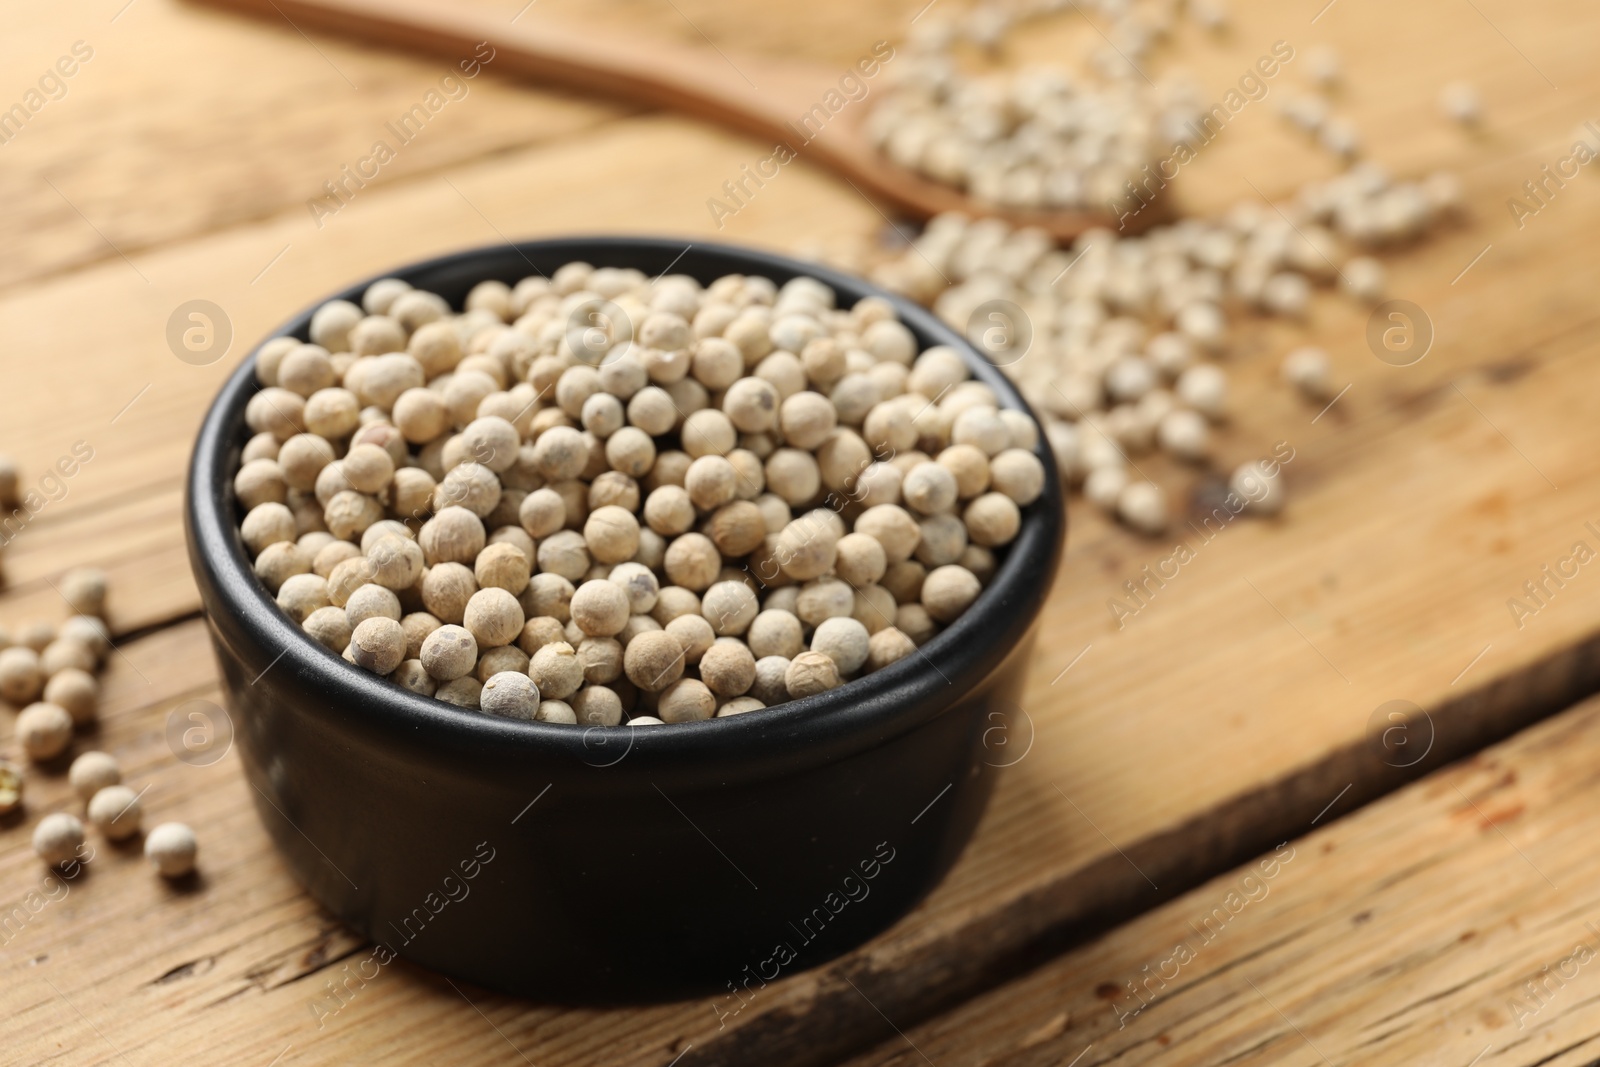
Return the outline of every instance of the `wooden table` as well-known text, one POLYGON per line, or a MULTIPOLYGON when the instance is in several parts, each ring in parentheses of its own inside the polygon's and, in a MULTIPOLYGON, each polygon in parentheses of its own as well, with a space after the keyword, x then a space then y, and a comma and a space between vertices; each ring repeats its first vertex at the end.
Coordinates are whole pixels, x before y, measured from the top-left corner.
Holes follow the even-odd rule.
MULTIPOLYGON (((1427 0, 1405 5, 1241 0, 1222 39, 1182 32, 1182 63, 1218 93, 1275 40, 1338 46, 1349 70, 1337 107, 1358 121, 1371 155, 1402 176, 1454 167, 1466 181, 1471 220, 1389 259, 1393 291, 1426 309, 1438 338, 1420 364, 1396 369, 1369 354, 1362 310, 1331 296, 1316 299, 1310 328, 1352 388, 1321 417, 1276 383, 1277 362, 1302 331, 1248 321, 1235 334, 1236 417, 1221 441, 1220 471, 1280 440, 1295 448, 1286 516, 1229 528, 1120 629, 1105 602, 1176 539, 1136 539, 1075 504, 1069 548, 993 805, 955 872, 913 915, 855 955, 773 985, 722 1025, 707 1001, 624 1011, 562 1010, 507 998, 398 963, 366 982, 345 968, 365 947, 301 893, 268 846, 232 753, 206 766, 176 760, 167 733, 219 691, 181 541, 180 482, 193 430, 220 381, 257 336, 319 294, 395 263, 511 236, 602 230, 713 236, 782 249, 871 238, 884 218, 848 186, 799 162, 718 231, 704 202, 766 147, 685 119, 539 91, 486 73, 320 229, 306 203, 446 73, 446 65, 164 0, 18 7, 0 41, 6 107, 77 46, 93 53, 0 152, 0 333, 6 404, 0 448, 19 457, 30 483, 78 441, 95 454, 9 546, 0 626, 64 613, 52 583, 77 563, 109 570, 117 639, 96 746, 118 753, 152 820, 188 820, 202 836, 202 879, 185 892, 151 878, 136 850, 102 846, 87 875, 49 895, 26 830, 41 813, 71 807, 62 775, 34 774, 27 818, 0 825, 0 1058, 9 1063, 825 1063, 1316 1063, 1579 1064, 1600 1060, 1600 912, 1592 898, 1600 707, 1576 703, 1600 685, 1600 579, 1586 566, 1519 620, 1507 604, 1600 526, 1594 239, 1600 211, 1594 174, 1571 179, 1518 227, 1505 202, 1569 152, 1575 126, 1600 114, 1600 82, 1588 53, 1600 23, 1592 3, 1427 0), (234 332, 229 356, 205 368, 179 362, 164 337, 172 309, 195 298, 222 306, 234 332), (1382 755, 1372 723, 1392 700, 1413 703, 1418 762, 1382 755), (1462 77, 1487 100, 1484 129, 1467 135, 1438 116, 1437 90, 1462 77)), ((796 52, 843 69, 876 39, 899 39, 919 4, 833 0, 787 5, 628 0, 460 0, 497 17, 577 19, 704 46, 796 52)), ((1245 114, 1174 186, 1186 211, 1216 211, 1247 197, 1284 197, 1329 166, 1283 130, 1269 103, 1245 114)), ((1077 52, 1096 32, 1070 11, 1018 43, 1011 62, 1077 52)), ((1156 463, 1156 476, 1181 490, 1194 476, 1156 463)), ((1274 94, 1304 81, 1292 65, 1274 94)))

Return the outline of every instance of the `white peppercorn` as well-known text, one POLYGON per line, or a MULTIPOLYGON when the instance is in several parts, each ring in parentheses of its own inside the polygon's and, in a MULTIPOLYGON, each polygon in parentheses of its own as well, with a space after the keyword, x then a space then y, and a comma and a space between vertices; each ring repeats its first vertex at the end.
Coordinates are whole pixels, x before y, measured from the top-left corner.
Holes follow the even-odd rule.
POLYGON ((584 637, 576 647, 578 657, 583 666, 585 683, 592 685, 606 685, 612 683, 622 676, 624 648, 620 640, 609 637, 584 637))
POLYGON ((667 578, 676 585, 695 592, 703 591, 715 581, 720 570, 721 558, 713 542, 702 534, 686 533, 677 537, 668 545, 663 564, 667 578))
POLYGON ((57 637, 56 628, 50 622, 38 621, 29 624, 20 631, 17 638, 19 646, 28 648, 39 654, 57 637))
POLYGON ((480 552, 474 563, 474 576, 479 589, 497 588, 516 596, 522 593, 531 578, 531 564, 529 558, 517 545, 504 542, 489 544, 480 552))
POLYGON ((560 575, 552 573, 541 573, 533 576, 520 600, 526 616, 532 618, 548 616, 564 622, 570 619, 570 602, 575 590, 571 581, 560 575))
POLYGON ((1295 349, 1288 353, 1282 365, 1282 374, 1285 381, 1312 401, 1325 401, 1332 393, 1331 367, 1326 351, 1316 347, 1307 346, 1295 349))
POLYGON ((657 714, 664 723, 679 723, 705 720, 713 716, 716 706, 716 699, 705 683, 694 678, 683 678, 662 689, 657 702, 657 714))
MULTIPOLYGON (((328 531, 341 540, 356 540, 371 525, 383 518, 383 507, 375 498, 351 489, 336 492, 325 507, 323 518, 328 531)), ((292 541, 292 537, 278 539, 292 541)))
POLYGON ((853 610, 854 592, 851 586, 840 580, 825 577, 808 583, 800 589, 794 605, 794 612, 804 624, 813 628, 826 619, 849 616, 853 610))
POLYGON ((479 707, 487 713, 529 721, 534 721, 541 706, 540 693, 535 683, 526 673, 502 672, 492 676, 483 684, 479 697, 479 707))
POLYGON ((1091 470, 1083 486, 1084 497, 1105 511, 1114 511, 1122 492, 1127 485, 1129 480, 1126 470, 1119 466, 1103 466, 1091 470))
POLYGON ((438 686, 438 682, 428 675, 420 661, 415 659, 403 659, 389 676, 389 680, 401 688, 423 696, 433 696, 438 686))
POLYGON ((240 530, 242 538, 254 556, 270 545, 282 541, 294 542, 296 532, 294 516, 283 503, 265 502, 251 508, 243 520, 240 530))
POLYGON ((509 644, 517 639, 523 628, 525 620, 523 610, 516 596, 503 589, 493 587, 479 590, 468 599, 463 612, 463 625, 473 636, 481 650, 509 644))
POLYGON ((493 471, 479 463, 467 461, 458 464, 449 470, 438 484, 434 494, 434 507, 441 511, 453 506, 460 506, 481 519, 489 514, 497 507, 503 492, 501 483, 493 471))
POLYGON ((758 506, 746 500, 737 500, 718 507, 705 523, 705 531, 724 558, 735 558, 747 555, 761 544, 767 533, 766 522, 758 506))
POLYGON ((919 647, 927 642, 937 633, 938 627, 924 606, 919 603, 903 603, 897 610, 894 625, 919 647))
POLYGON ((1183 372, 1177 380, 1176 391, 1182 401, 1216 423, 1226 416, 1227 398, 1227 381, 1222 371, 1213 364, 1196 364, 1183 372))
POLYGON ((916 651, 916 647, 909 637, 892 625, 874 633, 869 637, 866 664, 870 672, 880 670, 916 651))
POLYGON ((515 644, 483 650, 473 671, 473 675, 481 682, 485 682, 494 675, 505 672, 520 673, 525 674, 530 661, 530 656, 515 644))
POLYGON ((142 814, 142 805, 138 793, 125 785, 117 784, 103 787, 91 797, 87 806, 87 815, 90 823, 103 835, 113 841, 123 840, 138 833, 142 814))
POLYGON ((892 564, 909 559, 913 553, 920 538, 920 529, 917 524, 905 510, 897 505, 885 504, 869 508, 862 512, 854 524, 854 532, 866 534, 877 540, 884 550, 887 561, 892 564))
POLYGON ((122 783, 122 774, 118 761, 110 754, 100 751, 87 751, 75 758, 68 772, 69 781, 75 794, 86 802, 101 790, 122 783))
POLYGON ((621 587, 606 580, 585 581, 576 589, 570 601, 570 618, 584 634, 591 636, 608 637, 621 632, 630 617, 630 606, 628 596, 621 587))
POLYGON ((753 697, 745 696, 740 696, 727 701, 719 707, 716 713, 716 717, 721 718, 763 709, 767 707, 765 703, 753 697))
POLYGON ((631 558, 638 549, 640 527, 637 519, 631 511, 617 505, 606 505, 597 508, 588 515, 584 523, 583 538, 590 557, 603 563, 620 563, 631 558))
POLYGON ((185 877, 195 868, 198 848, 197 839, 192 829, 184 823, 168 822, 157 825, 146 836, 144 846, 145 857, 162 877, 173 879, 185 877))
POLYGON ((731 384, 724 395, 722 409, 734 428, 745 434, 764 433, 778 425, 780 396, 775 386, 770 382, 758 377, 743 377, 731 384))
POLYGON ((464 676, 441 684, 435 692, 434 698, 466 709, 478 709, 482 685, 477 679, 470 676, 464 676))
POLYGON ((305 598, 307 608, 314 609, 328 602, 343 608, 356 589, 371 583, 373 568, 372 562, 361 556, 354 556, 335 565, 321 589, 311 583, 303 582, 303 576, 296 576, 284 582, 285 589, 295 585, 298 594, 305 598))
POLYGON ((1237 468, 1230 479, 1230 489, 1246 501, 1246 506, 1257 514, 1269 516, 1279 514, 1287 500, 1281 472, 1275 464, 1263 460, 1244 463, 1237 468))
POLYGON ((80 642, 67 638, 58 638, 45 648, 40 655, 40 668, 48 678, 52 678, 64 671, 72 669, 82 672, 93 671, 98 665, 98 658, 91 649, 80 642))
POLYGON ((49 867, 64 867, 75 861, 85 840, 85 832, 82 822, 76 817, 66 812, 56 812, 45 816, 35 828, 32 839, 32 847, 41 860, 49 867))
POLYGON ((924 515, 942 514, 955 506, 958 495, 958 484, 955 476, 947 466, 937 462, 920 462, 907 471, 902 482, 902 496, 908 507, 924 515))
POLYGON ((972 543, 991 548, 1007 545, 1014 539, 1020 528, 1021 516, 1016 502, 1002 493, 990 492, 981 495, 968 504, 963 516, 972 543))
POLYGON ((429 565, 447 562, 471 564, 483 549, 487 540, 481 517, 466 508, 458 506, 447 506, 422 525, 418 535, 418 542, 429 565))
POLYGON ((1446 116, 1464 127, 1474 127, 1482 121, 1482 108, 1481 99, 1475 87, 1465 82, 1456 82, 1445 85, 1440 94, 1440 106, 1446 116))
POLYGON ((660 590, 659 582, 652 570, 644 564, 630 561, 619 564, 610 571, 606 580, 621 589, 626 596, 630 614, 648 613, 655 606, 660 590))
POLYGON ((478 645, 472 633, 464 627, 453 624, 445 624, 432 631, 422 640, 418 657, 423 667, 430 676, 442 682, 453 681, 471 674, 478 658, 478 645))
POLYGON ((541 475, 552 481, 577 478, 585 468, 589 457, 588 440, 582 432, 568 427, 557 426, 543 431, 534 444, 534 462, 541 475))
POLYGON ((1157 439, 1162 449, 1175 457, 1192 462, 1204 459, 1209 451, 1210 432, 1205 418, 1198 413, 1187 409, 1177 409, 1165 414, 1158 425, 1157 439))
POLYGON ((755 679, 747 694, 769 706, 783 703, 789 699, 786 682, 786 675, 792 658, 778 655, 763 656, 757 660, 755 679))
POLYGON ((347 599, 344 608, 352 630, 359 627, 361 623, 373 618, 386 618, 398 622, 402 615, 401 603, 394 592, 382 586, 368 583, 354 590, 347 599))
MULTIPOLYGON (((331 586, 328 580, 314 574, 296 574, 285 579, 278 588, 276 600, 279 607, 296 623, 303 624, 312 613, 331 604, 331 586)), ((365 574, 365 560, 356 561, 355 567, 365 574)), ((343 598, 348 599, 348 591, 343 598)), ((347 569, 346 574, 354 573, 347 569)))
POLYGON ((671 620, 664 627, 665 632, 679 642, 684 652, 685 662, 691 666, 698 664, 706 650, 710 648, 717 638, 709 622, 700 614, 685 614, 671 620))
POLYGON ((812 652, 821 652, 833 660, 842 676, 852 675, 858 672, 867 659, 869 634, 866 627, 856 619, 848 617, 837 617, 824 620, 815 628, 810 647, 812 652))
POLYGON ((282 442, 305 429, 305 413, 306 399, 295 393, 279 387, 273 386, 263 389, 250 398, 246 406, 245 421, 253 431, 269 433, 282 442))
POLYGON ((1021 507, 1030 504, 1042 494, 1044 486, 1044 466, 1034 453, 1020 448, 1013 448, 1004 451, 993 457, 990 463, 990 476, 994 489, 1010 498, 1021 507))
POLYGON ((586 726, 616 726, 622 721, 623 708, 621 699, 614 690, 604 685, 590 684, 581 689, 566 702, 574 717, 573 722, 586 726))
POLYGON ((755 593, 747 585, 737 581, 720 581, 710 586, 702 597, 701 614, 709 622, 714 633, 719 636, 744 634, 758 613, 759 607, 755 593))
POLYGON ((865 626, 869 635, 893 624, 897 605, 894 595, 883 586, 874 584, 860 587, 854 590, 851 617, 865 626))
POLYGON ((836 557, 839 535, 831 524, 824 520, 822 513, 813 511, 789 523, 778 536, 775 555, 782 572, 790 578, 802 581, 824 574, 832 568, 836 557))
POLYGON ((422 611, 409 612, 401 618, 402 629, 406 637, 405 659, 419 659, 422 645, 428 636, 443 625, 441 620, 429 613, 422 611))
POLYGON ((61 754, 70 743, 73 729, 73 719, 65 709, 55 704, 40 702, 25 706, 15 720, 16 737, 27 756, 37 762, 47 761, 61 754))
POLYGON ((658 692, 682 676, 686 663, 685 647, 677 637, 663 630, 640 633, 629 642, 624 651, 624 671, 629 681, 645 692, 658 692))
POLYGON ((921 604, 931 618, 940 622, 950 622, 959 617, 976 598, 982 589, 976 577, 963 567, 952 564, 938 567, 928 573, 921 592, 921 604))
POLYGON ((331 441, 350 435, 358 427, 360 406, 359 400, 348 390, 338 387, 318 390, 304 401, 303 420, 305 430, 331 441))
POLYGON ((819 394, 807 391, 796 391, 783 400, 779 408, 778 424, 786 440, 792 447, 800 449, 816 449, 837 425, 837 411, 829 399, 819 394))
POLYGON ((378 538, 364 556, 370 565, 371 579, 377 586, 396 591, 410 589, 418 582, 424 571, 424 554, 422 549, 414 540, 392 534, 387 534, 378 538))
POLYGON ((302 629, 320 644, 334 652, 341 652, 350 642, 353 631, 346 609, 330 606, 324 606, 311 611, 303 620, 302 629))
POLYGON ((276 459, 256 459, 244 464, 235 476, 233 485, 235 494, 241 505, 247 509, 252 509, 262 503, 275 503, 282 504, 286 501, 288 484, 284 469, 276 459))
POLYGON ((278 366, 278 385, 303 397, 308 397, 317 391, 334 385, 336 376, 328 350, 319 344, 299 345, 285 354, 278 366))
POLYGON ((794 700, 831 690, 841 684, 840 674, 835 661, 829 656, 821 652, 808 651, 798 654, 787 666, 784 679, 787 695, 794 700))
POLYGON ((769 608, 759 613, 751 623, 747 633, 747 642, 754 656, 760 659, 773 656, 791 658, 805 649, 802 624, 799 618, 787 610, 769 608))
POLYGON ((1125 485, 1118 497, 1116 507, 1118 517, 1139 531, 1152 534, 1160 532, 1166 528, 1168 521, 1166 498, 1160 487, 1144 480, 1125 485))
POLYGON ((402 661, 405 650, 405 636, 396 618, 377 616, 366 619, 354 627, 351 640, 350 653, 356 665, 378 674, 387 675, 398 667, 402 661))
POLYGON ((557 641, 543 646, 531 656, 528 673, 545 699, 565 700, 578 691, 583 682, 584 667, 571 644, 565 641, 557 641))
POLYGON ((920 597, 922 585, 927 575, 927 567, 914 559, 891 564, 887 567, 879 584, 891 594, 897 603, 903 604, 917 601, 920 597))
MULTIPOLYGON (((533 716, 534 721, 556 724, 573 725, 578 722, 577 714, 572 705, 564 701, 556 700, 545 700, 540 702, 533 716)), ((578 694, 573 694, 575 699, 578 694)))
POLYGON ((915 558, 926 566, 935 567, 955 562, 968 545, 968 531, 964 521, 953 515, 945 514, 926 517, 919 522, 920 538, 915 553, 915 558))
POLYGON ((1358 256, 1347 261, 1340 272, 1340 286, 1348 295, 1364 303, 1373 304, 1381 302, 1385 293, 1385 272, 1381 262, 1369 256, 1358 256))
POLYGON ((45 703, 55 704, 67 710, 75 724, 84 724, 94 721, 99 697, 99 683, 91 672, 92 668, 66 667, 52 674, 44 686, 42 698, 45 703))

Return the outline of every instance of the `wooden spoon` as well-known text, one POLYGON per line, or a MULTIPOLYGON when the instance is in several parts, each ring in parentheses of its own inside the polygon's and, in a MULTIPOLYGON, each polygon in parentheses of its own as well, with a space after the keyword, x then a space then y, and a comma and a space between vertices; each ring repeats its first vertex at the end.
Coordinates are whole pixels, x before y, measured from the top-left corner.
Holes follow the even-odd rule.
MULTIPOLYGON (((868 97, 830 112, 824 98, 839 103, 841 76, 861 72, 767 56, 739 55, 714 47, 696 48, 590 32, 536 18, 511 21, 447 5, 443 0, 200 0, 207 3, 289 22, 297 29, 315 28, 458 60, 471 57, 481 41, 494 47, 493 71, 510 70, 533 81, 621 99, 652 108, 671 108, 728 126, 835 170, 865 196, 870 193, 920 220, 947 211, 999 217, 1016 226, 1036 226, 1065 241, 1094 226, 1116 226, 1109 216, 1079 212, 1029 212, 995 208, 977 202, 956 188, 936 183, 891 162, 868 141, 863 126, 875 93, 882 91, 882 69, 872 78, 857 78, 871 89, 868 97)), ((1134 215, 1141 228, 1158 219, 1159 210, 1134 215)), ((720 189, 716 195, 731 209, 740 205, 720 189)), ((770 153, 751 159, 750 170, 766 162, 770 153)), ((767 181, 775 172, 775 162, 756 178, 767 181)), ((757 189, 755 181, 746 179, 745 190, 757 189)))

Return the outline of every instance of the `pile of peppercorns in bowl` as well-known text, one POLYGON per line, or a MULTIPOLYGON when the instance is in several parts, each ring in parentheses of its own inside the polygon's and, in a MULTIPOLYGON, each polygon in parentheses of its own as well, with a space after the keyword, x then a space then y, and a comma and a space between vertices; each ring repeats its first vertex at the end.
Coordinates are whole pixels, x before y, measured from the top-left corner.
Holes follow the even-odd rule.
POLYGON ((870 296, 843 310, 828 285, 804 276, 780 286, 761 276, 729 274, 703 285, 691 277, 569 262, 549 275, 477 283, 458 312, 439 296, 386 277, 354 301, 331 300, 312 315, 309 341, 277 337, 256 352, 257 391, 245 411, 251 432, 234 479, 242 542, 276 604, 316 642, 411 691, 465 708, 523 720, 596 726, 680 723, 745 713, 819 693, 909 656, 974 603, 1046 482, 1035 421, 1001 403, 953 348, 919 346, 887 301, 870 296))

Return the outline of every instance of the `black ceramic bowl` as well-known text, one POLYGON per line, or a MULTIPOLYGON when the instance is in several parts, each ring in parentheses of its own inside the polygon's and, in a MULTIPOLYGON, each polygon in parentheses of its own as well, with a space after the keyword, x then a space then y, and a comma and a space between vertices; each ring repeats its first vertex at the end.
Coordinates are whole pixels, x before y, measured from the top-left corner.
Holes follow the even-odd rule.
MULTIPOLYGON (((607 1004, 721 994, 758 985, 834 958, 890 926, 938 883, 970 838, 1002 766, 1027 742, 1016 703, 1035 622, 1059 560, 1065 522, 1053 462, 1041 444, 1047 485, 975 606, 915 655, 828 693, 741 716, 666 727, 585 728, 493 718, 422 698, 352 666, 303 635, 255 579, 237 529, 240 512, 230 485, 248 432, 243 410, 257 387, 251 358, 228 380, 201 428, 188 479, 186 517, 191 562, 208 618, 243 764, 262 820, 298 878, 317 899, 372 942, 378 964, 395 954, 484 986, 557 1002, 607 1004)), ((498 246, 439 258, 394 273, 459 305, 472 285, 486 279, 515 280, 572 261, 685 273, 706 282, 728 273, 760 274, 780 283, 804 273, 831 285, 844 307, 869 294, 889 298, 920 343, 953 345, 1009 408, 1027 409, 1008 381, 932 314, 853 278, 788 259, 730 247, 633 238, 577 238, 498 246)), ((307 338, 311 308, 275 333, 307 338)), ((366 282, 329 297, 359 300, 366 282)))

